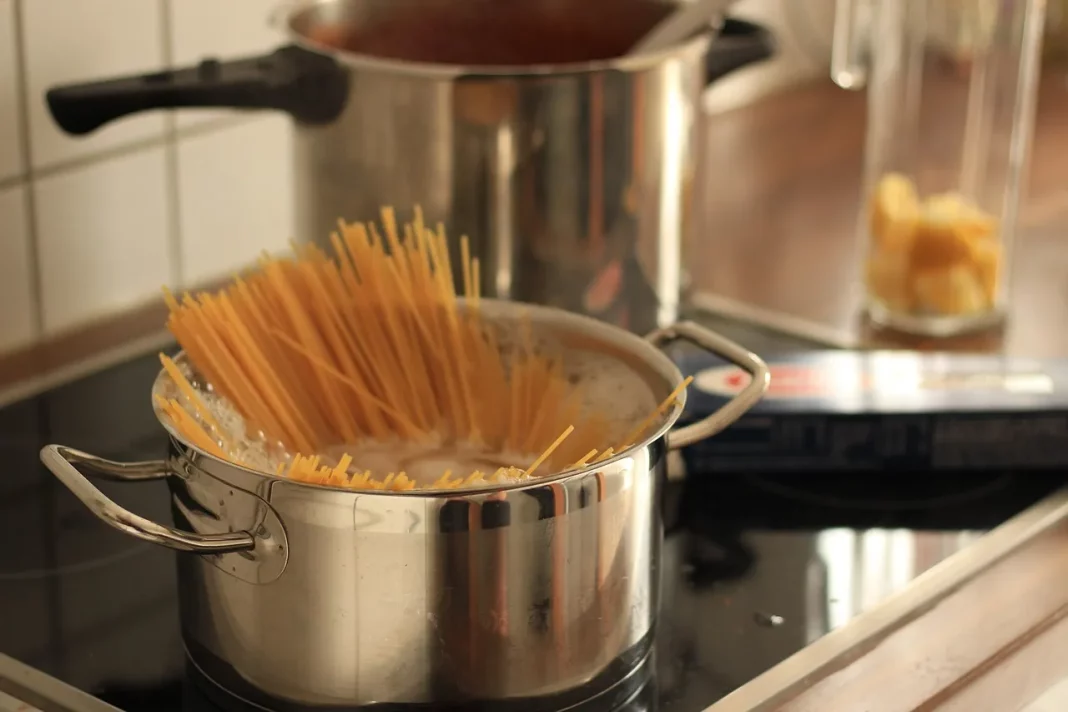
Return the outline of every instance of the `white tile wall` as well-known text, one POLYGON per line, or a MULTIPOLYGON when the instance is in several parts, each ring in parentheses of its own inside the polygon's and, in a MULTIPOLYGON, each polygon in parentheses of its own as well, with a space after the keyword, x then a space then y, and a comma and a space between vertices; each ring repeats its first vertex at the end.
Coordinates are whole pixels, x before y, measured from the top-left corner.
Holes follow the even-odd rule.
POLYGON ((170 237, 167 176, 164 148, 160 146, 70 170, 42 179, 35 184, 37 237, 44 332, 51 334, 137 304, 159 294, 160 287, 171 282, 169 241, 170 237))
POLYGON ((22 27, 30 125, 31 160, 36 169, 84 157, 139 140, 163 136, 164 120, 159 112, 121 119, 85 137, 71 137, 61 132, 51 120, 43 97, 47 89, 58 84, 157 70, 165 66, 162 0, 80 0, 58 4, 53 0, 21 0, 22 27))
POLYGON ((289 120, 283 116, 269 116, 208 134, 182 139, 178 148, 179 223, 182 231, 181 258, 185 280, 194 284, 229 274, 255 259, 262 250, 273 251, 284 248, 290 239, 293 212, 290 163, 291 137, 289 120))
POLYGON ((293 209, 290 170, 291 131, 288 118, 277 114, 186 110, 170 115, 159 111, 119 120, 85 137, 68 137, 54 125, 43 96, 56 84, 104 79, 191 64, 207 56, 224 58, 252 55, 281 45, 285 38, 267 22, 275 0, 0 0, 0 305, 0 355, 114 313, 158 298, 161 285, 192 287, 228 273, 253 260, 260 251, 282 249, 290 238, 293 209))
POLYGON ((255 53, 271 47, 282 40, 282 33, 270 25, 269 16, 278 5, 276 0, 177 0, 169 3, 173 49, 173 59, 176 64, 185 64, 197 61, 204 56, 238 56, 255 53))
POLYGON ((1021 712, 1062 712, 1068 708, 1068 677, 1058 682, 1050 688, 1037 699, 1033 701, 1025 707, 1021 709, 1021 712))
POLYGON ((33 267, 30 257, 30 236, 25 208, 25 187, 16 186, 0 192, 0 306, 0 352, 30 343, 36 335, 36 322, 32 281, 33 267))
MULTIPOLYGON (((194 64, 206 57, 233 58, 269 51, 284 41, 283 33, 271 26, 267 19, 278 4, 274 0, 172 0, 169 4, 173 65, 178 66, 194 64)), ((188 126, 234 113, 220 110, 182 111, 178 116, 179 126, 188 126)))
POLYGON ((14 4, 13 0, 0 0, 0 181, 20 174, 23 170, 22 147, 20 141, 21 109, 20 94, 18 90, 18 63, 16 42, 14 4))

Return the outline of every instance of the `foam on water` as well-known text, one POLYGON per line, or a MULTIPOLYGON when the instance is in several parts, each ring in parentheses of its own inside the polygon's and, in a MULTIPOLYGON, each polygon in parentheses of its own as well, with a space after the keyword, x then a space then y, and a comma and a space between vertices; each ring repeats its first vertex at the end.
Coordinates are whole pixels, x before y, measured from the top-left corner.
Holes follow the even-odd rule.
MULTIPOLYGON (((535 459, 537 454, 495 452, 467 442, 446 443, 439 438, 429 442, 413 442, 399 441, 386 443, 367 441, 328 448, 323 454, 325 464, 336 465, 342 455, 349 455, 354 460, 349 472, 360 472, 369 470, 380 477, 390 472, 403 472, 420 487, 430 487, 447 471, 451 471, 453 479, 479 471, 487 478, 500 468, 521 467, 535 459)), ((518 478, 502 475, 497 481, 503 482, 514 481, 518 478)))
POLYGON ((581 415, 586 418, 596 414, 608 419, 611 425, 610 431, 613 442, 623 437, 648 416, 668 393, 657 396, 650 385, 623 361, 597 352, 565 347, 552 333, 534 331, 525 337, 518 321, 503 321, 496 332, 506 364, 511 360, 507 355, 523 343, 524 338, 529 338, 532 351, 541 354, 562 354, 564 376, 583 392, 581 415))

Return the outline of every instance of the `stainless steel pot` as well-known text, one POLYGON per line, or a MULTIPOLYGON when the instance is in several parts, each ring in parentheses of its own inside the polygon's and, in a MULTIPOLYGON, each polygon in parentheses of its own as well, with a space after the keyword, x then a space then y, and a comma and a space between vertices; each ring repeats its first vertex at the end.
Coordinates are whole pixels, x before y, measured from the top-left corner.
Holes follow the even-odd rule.
MULTIPOLYGON (((433 0, 321 0, 287 6, 278 17, 293 43, 265 56, 222 62, 207 60, 194 67, 150 75, 51 89, 46 97, 54 119, 67 133, 83 134, 131 113, 160 108, 218 106, 287 111, 295 120, 295 233, 298 239, 325 240, 341 218, 360 221, 376 216, 380 207, 422 205, 430 221, 442 220, 454 233, 469 235, 473 255, 480 258, 483 295, 549 305, 596 316, 641 333, 675 321, 684 283, 686 246, 692 237, 691 202, 697 157, 694 132, 704 85, 738 68, 771 56, 772 37, 760 27, 739 21, 715 22, 707 31, 668 51, 630 58, 555 66, 464 66, 397 61, 336 51, 310 40, 329 28, 370 22, 433 0)), ((660 4, 652 0, 629 0, 628 5, 606 4, 607 14, 660 4)), ((560 5, 560 0, 511 0, 533 6, 560 5)), ((449 0, 455 5, 486 0, 449 0)), ((597 0, 576 0, 579 7, 597 0)))
MULTIPOLYGON (((680 323, 642 338, 596 320, 551 308, 529 307, 535 332, 548 328, 563 345, 623 361, 660 399, 682 381, 676 366, 656 347, 677 339, 689 340, 752 373, 751 384, 713 416, 674 430, 684 398, 660 429, 642 442, 590 470, 557 475, 523 485, 448 492, 364 492, 308 485, 238 467, 201 452, 172 433, 169 460, 137 463, 115 463, 56 444, 42 449, 42 461, 101 520, 135 537, 183 552, 178 558, 182 630, 190 660, 202 674, 226 690, 271 710, 319 706, 358 709, 380 703, 446 705, 465 703, 492 710, 522 701, 524 710, 560 710, 592 697, 594 709, 607 709, 633 691, 650 656, 658 607, 659 565, 662 531, 657 489, 665 477, 667 452, 718 433, 753 405, 768 387, 766 364, 745 349, 692 323, 680 323), (151 522, 118 506, 92 485, 80 470, 122 481, 167 478, 176 528, 151 522)), ((515 304, 486 300, 479 306, 486 319, 514 312, 515 304)))

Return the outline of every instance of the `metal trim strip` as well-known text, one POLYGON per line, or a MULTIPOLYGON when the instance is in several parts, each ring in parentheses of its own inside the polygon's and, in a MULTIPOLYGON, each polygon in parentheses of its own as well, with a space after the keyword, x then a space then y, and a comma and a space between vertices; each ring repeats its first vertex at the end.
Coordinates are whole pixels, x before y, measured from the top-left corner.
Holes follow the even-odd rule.
POLYGON ((1068 519, 1068 488, 1056 492, 990 532, 968 547, 925 572, 899 593, 860 615, 853 621, 818 640, 707 708, 703 712, 766 712, 777 708, 860 655, 875 643, 923 615, 943 599, 995 564, 1042 536, 1068 519))
POLYGON ((0 653, 0 689, 21 700, 34 705, 45 704, 43 712, 121 712, 121 710, 42 672, 0 653), (23 700, 21 695, 29 692, 31 699, 23 700))

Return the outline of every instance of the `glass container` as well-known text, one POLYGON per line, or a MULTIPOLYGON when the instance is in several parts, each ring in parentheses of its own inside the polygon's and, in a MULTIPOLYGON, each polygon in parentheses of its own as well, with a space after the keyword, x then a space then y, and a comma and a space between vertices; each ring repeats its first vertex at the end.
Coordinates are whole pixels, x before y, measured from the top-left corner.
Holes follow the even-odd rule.
POLYGON ((929 336, 950 336, 993 326, 1002 321, 1007 310, 1011 261, 1023 182, 1030 156, 1046 6, 1044 0, 837 0, 831 78, 846 90, 866 90, 868 107, 864 168, 864 198, 858 228, 863 243, 866 310, 875 323, 899 330, 929 336))

